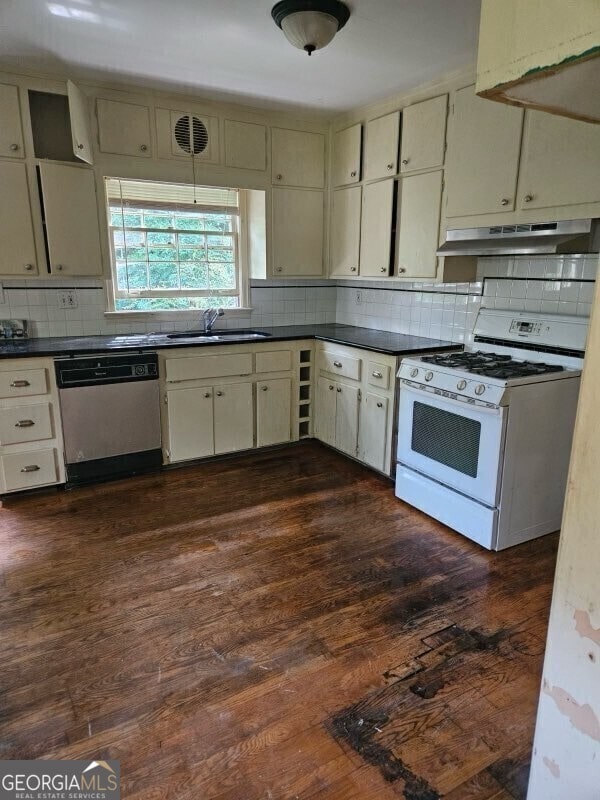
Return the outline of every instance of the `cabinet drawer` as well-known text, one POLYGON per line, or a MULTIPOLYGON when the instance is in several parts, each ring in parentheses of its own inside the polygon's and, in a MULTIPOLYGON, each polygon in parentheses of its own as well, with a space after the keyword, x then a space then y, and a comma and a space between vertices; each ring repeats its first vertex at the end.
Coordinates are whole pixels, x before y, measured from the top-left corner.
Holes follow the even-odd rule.
POLYGON ((203 356, 174 359, 167 359, 165 363, 167 382, 175 382, 252 374, 252 353, 237 353, 211 356, 203 356))
POLYGON ((271 372, 290 371, 292 367, 291 351, 288 350, 284 351, 278 351, 256 352, 256 373, 271 372))
POLYGON ((49 402, 37 405, 17 406, 0 409, 0 445, 7 445, 49 439, 53 437, 51 413, 49 402))
POLYGON ((390 375, 391 371, 390 366, 373 361, 368 361, 367 366, 368 373, 367 378, 368 385, 385 389, 389 389, 390 385, 390 375))
POLYGON ((5 490, 10 492, 44 485, 58 483, 57 453, 55 449, 42 450, 8 455, 0 457, 0 462, 4 476, 5 490))
POLYGON ((0 372, 0 397, 6 398, 11 397, 46 394, 48 390, 46 369, 39 369, 25 370, 6 372, 0 372))
POLYGON ((319 366, 321 370, 355 380, 360 380, 361 370, 361 359, 355 358, 342 354, 331 351, 321 351, 319 355, 319 366))

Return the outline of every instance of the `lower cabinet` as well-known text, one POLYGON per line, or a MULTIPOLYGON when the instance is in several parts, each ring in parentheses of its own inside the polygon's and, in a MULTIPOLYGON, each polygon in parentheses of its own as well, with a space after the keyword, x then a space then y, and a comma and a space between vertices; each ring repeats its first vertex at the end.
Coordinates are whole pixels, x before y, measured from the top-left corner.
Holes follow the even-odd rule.
POLYGON ((388 451, 389 408, 390 402, 388 397, 372 393, 365 393, 361 407, 359 443, 358 448, 358 458, 379 471, 386 471, 386 455, 388 451))
POLYGON ((277 379, 258 382, 256 386, 257 393, 256 400, 256 418, 257 426, 256 435, 257 439, 256 443, 258 447, 273 445, 291 441, 291 401, 292 383, 290 378, 277 379))
POLYGON ((357 456, 359 413, 359 405, 360 391, 358 387, 353 386, 321 377, 318 382, 316 417, 316 436, 326 443, 352 456, 357 456))
POLYGON ((214 454, 220 454, 253 448, 254 442, 254 420, 252 382, 214 386, 213 392, 214 424, 214 454))

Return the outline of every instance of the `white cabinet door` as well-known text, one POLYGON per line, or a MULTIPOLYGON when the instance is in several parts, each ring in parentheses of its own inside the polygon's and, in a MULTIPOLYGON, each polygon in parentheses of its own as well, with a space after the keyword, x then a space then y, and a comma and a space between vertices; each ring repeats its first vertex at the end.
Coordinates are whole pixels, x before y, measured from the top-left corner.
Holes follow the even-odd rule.
POLYGON ((32 220, 29 189, 25 164, 20 162, 0 162, 0 275, 31 275, 37 273, 35 243, 32 220))
POLYGON ((336 382, 320 376, 317 383, 315 421, 315 437, 328 445, 335 446, 336 422, 336 382))
POLYGON ((367 393, 363 399, 360 422, 359 458, 374 468, 381 471, 387 471, 386 458, 386 448, 388 436, 388 424, 389 398, 372 393, 367 393))
POLYGON ((101 151, 105 153, 142 157, 150 157, 152 153, 150 129, 150 111, 147 106, 102 99, 97 99, 97 112, 99 132, 99 146, 101 151))
POLYGON ((402 115, 401 163, 400 169, 401 173, 438 167, 443 165, 445 152, 446 127, 448 104, 448 95, 443 95, 403 108, 402 115))
POLYGON ((394 178, 364 186, 362 208, 360 255, 360 276, 371 276, 384 277, 389 275, 392 237, 392 221, 395 185, 394 178))
POLYGON ((78 275, 100 275, 102 270, 98 213, 94 174, 91 170, 42 162, 39 166, 45 214, 47 238, 51 272, 55 274, 78 275))
POLYGON ((93 164, 93 153, 91 141, 88 107, 87 100, 85 96, 73 82, 67 80, 67 89, 73 151, 74 155, 79 159, 89 164, 93 164))
POLYGON ((285 189, 272 189, 272 265, 275 276, 300 276, 321 275, 323 270, 324 194, 320 191, 285 189))
POLYGON ((345 384, 337 383, 336 389, 335 446, 340 450, 353 456, 357 456, 359 409, 359 388, 345 384))
POLYGON ((443 172, 439 170, 433 172, 423 173, 402 178, 399 188, 397 238, 397 260, 396 273, 402 277, 435 277, 438 265, 437 251, 439 236, 443 172))
POLYGON ((225 166, 233 168, 265 171, 266 167, 266 156, 267 128, 263 125, 231 120, 226 120, 224 125, 225 131, 225 166))
POLYGON ((24 149, 23 135, 20 110, 18 87, 12 85, 0 84, 0 157, 23 158, 25 154, 24 149))
POLYGON ((213 414, 213 387, 203 387, 172 390, 167 392, 168 434, 168 445, 171 463, 214 455, 213 414))
POLYGON ((398 161, 399 128, 400 116, 399 111, 370 121, 366 125, 365 172, 365 180, 374 180, 385 177, 395 175, 397 171, 398 161))
POLYGON ((519 184, 519 208, 532 209, 600 202, 600 126, 537 111, 527 111, 525 117, 524 145, 519 184))
POLYGON ((325 180, 325 138, 323 134, 277 128, 272 128, 272 181, 275 185, 314 188, 323 188, 325 180))
POLYGON ((291 437, 291 382, 289 378, 257 382, 256 386, 257 394, 257 447, 277 444, 290 441, 291 437))
POLYGON ((521 109, 483 99, 475 95, 473 85, 456 92, 453 102, 452 122, 447 155, 447 217, 458 217, 514 210, 519 162, 523 114, 521 109))
POLYGON ((215 453, 219 454, 252 448, 254 443, 254 420, 252 383, 244 383, 223 385, 214 387, 214 431, 215 453))
POLYGON ((332 181, 334 187, 358 183, 361 177, 362 126, 360 123, 333 134, 332 181))
POLYGON ((333 191, 331 225, 331 262, 330 275, 335 276, 347 276, 358 275, 359 269, 362 196, 362 188, 359 186, 333 191))

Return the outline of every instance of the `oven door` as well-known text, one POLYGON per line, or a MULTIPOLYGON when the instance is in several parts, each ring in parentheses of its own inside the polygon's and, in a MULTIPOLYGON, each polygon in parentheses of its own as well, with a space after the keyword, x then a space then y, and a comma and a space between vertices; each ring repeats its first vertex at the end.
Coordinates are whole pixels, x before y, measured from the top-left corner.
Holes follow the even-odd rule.
POLYGON ((491 408, 435 394, 432 388, 402 380, 400 391, 398 438, 398 460, 403 464, 490 507, 496 506, 499 499, 507 410, 501 406, 491 408))

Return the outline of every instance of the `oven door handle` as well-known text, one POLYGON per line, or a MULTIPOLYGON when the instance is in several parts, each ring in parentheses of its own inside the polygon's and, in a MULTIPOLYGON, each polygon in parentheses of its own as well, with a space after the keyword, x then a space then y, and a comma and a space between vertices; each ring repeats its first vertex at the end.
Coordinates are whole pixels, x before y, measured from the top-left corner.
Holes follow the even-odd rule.
POLYGON ((451 407, 462 412, 465 416, 470 409, 474 415, 501 416, 504 412, 504 407, 495 405, 491 407, 483 404, 486 401, 470 402, 466 397, 461 399, 450 397, 435 393, 433 387, 425 387, 402 378, 400 390, 400 402, 402 405, 402 398, 409 394, 413 398, 421 399, 424 403, 429 399, 434 405, 443 404, 444 407, 451 407))

